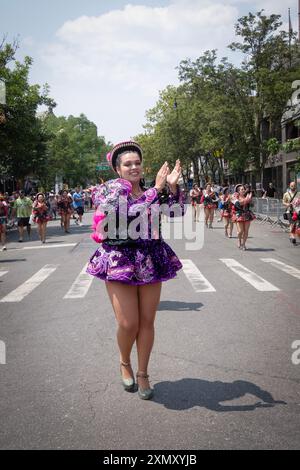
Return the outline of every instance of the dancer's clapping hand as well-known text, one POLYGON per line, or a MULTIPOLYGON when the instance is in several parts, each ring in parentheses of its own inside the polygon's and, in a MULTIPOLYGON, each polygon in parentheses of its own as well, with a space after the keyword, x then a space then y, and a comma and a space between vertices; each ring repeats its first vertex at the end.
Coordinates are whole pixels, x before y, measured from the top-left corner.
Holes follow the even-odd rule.
POLYGON ((175 192, 176 190, 176 186, 178 183, 179 178, 181 174, 181 164, 179 159, 178 159, 173 170, 167 177, 167 182, 169 185, 172 192, 175 192))
POLYGON ((160 169, 157 174, 156 179, 155 187, 158 191, 162 191, 164 188, 167 181, 167 178, 170 173, 170 168, 169 170, 168 162, 165 162, 163 166, 160 169))

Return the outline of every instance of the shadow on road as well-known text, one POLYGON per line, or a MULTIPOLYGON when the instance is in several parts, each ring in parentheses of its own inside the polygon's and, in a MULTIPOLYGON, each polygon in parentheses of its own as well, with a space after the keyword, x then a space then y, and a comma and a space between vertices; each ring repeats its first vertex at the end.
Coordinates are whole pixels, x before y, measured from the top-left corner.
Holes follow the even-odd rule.
POLYGON ((203 304, 199 302, 190 302, 170 301, 161 301, 158 308, 158 311, 164 311, 168 310, 175 311, 200 311, 201 307, 203 307, 203 304))
POLYGON ((154 387, 155 395, 153 401, 164 405, 167 409, 178 410, 186 410, 197 406, 218 412, 252 411, 258 408, 266 408, 273 407, 277 404, 287 404, 283 401, 275 401, 269 392, 250 382, 240 380, 230 383, 218 381, 212 382, 201 379, 196 379, 186 378, 181 380, 173 382, 167 381, 158 383, 154 387), (223 402, 235 400, 245 396, 246 394, 250 394, 259 400, 252 404, 242 404, 224 405, 223 402))
POLYGON ((27 259, 3 259, 5 260, 0 260, 0 263, 5 263, 3 264, 10 263, 23 261, 27 261, 27 259))
POLYGON ((247 248, 247 251, 252 252, 250 251, 255 252, 267 252, 276 251, 275 249, 269 248, 247 248))

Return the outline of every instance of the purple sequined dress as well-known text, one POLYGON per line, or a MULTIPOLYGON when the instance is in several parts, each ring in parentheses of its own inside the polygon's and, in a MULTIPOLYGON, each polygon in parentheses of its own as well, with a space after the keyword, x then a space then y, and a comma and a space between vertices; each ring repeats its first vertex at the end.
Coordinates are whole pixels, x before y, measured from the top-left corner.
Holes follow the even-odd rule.
POLYGON ((138 216, 146 218, 148 222, 145 237, 145 231, 143 226, 143 235, 133 239, 129 234, 120 236, 119 226, 115 236, 109 236, 101 229, 97 231, 103 231, 99 238, 107 236, 100 244, 98 248, 91 258, 87 268, 88 273, 105 281, 116 281, 132 285, 142 285, 166 281, 175 277, 178 270, 182 269, 182 264, 174 252, 161 236, 161 224, 159 212, 164 212, 165 207, 169 216, 182 216, 185 211, 183 197, 178 188, 176 196, 170 193, 163 199, 154 188, 147 189, 139 199, 133 199, 130 194, 132 188, 130 182, 120 179, 111 180, 95 188, 92 195, 93 201, 98 211, 106 214, 105 220, 112 214, 117 221, 125 212, 126 218, 126 228, 135 221, 138 216), (124 206, 124 199, 127 205, 124 206))

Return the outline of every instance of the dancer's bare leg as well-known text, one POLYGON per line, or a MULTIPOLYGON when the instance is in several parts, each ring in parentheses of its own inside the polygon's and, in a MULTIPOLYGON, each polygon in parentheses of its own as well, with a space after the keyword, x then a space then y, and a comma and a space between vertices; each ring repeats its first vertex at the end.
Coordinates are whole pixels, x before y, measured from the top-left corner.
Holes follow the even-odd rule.
POLYGON ((244 229, 244 223, 242 222, 237 222, 238 239, 238 247, 240 248, 243 244, 242 239, 243 241, 244 229))
POLYGON ((244 248, 249 235, 250 221, 249 222, 245 222, 244 225, 243 243, 244 248))
POLYGON ((224 217, 223 221, 224 220, 225 236, 228 237, 228 233, 229 219, 227 217, 224 217))
MULTIPOLYGON (((154 324, 157 308, 160 300, 161 290, 161 282, 157 283, 140 286, 138 287, 139 309, 139 328, 137 338, 138 370, 139 371, 147 374, 149 361, 154 341, 154 324)), ((149 383, 148 379, 140 377, 138 380, 141 387, 143 389, 149 388, 149 383)))
POLYGON ((210 209, 209 210, 209 220, 210 224, 209 222, 210 227, 212 227, 212 225, 214 218, 214 212, 215 212, 214 208, 210 209))
MULTIPOLYGON (((106 286, 115 314, 118 326, 117 333, 117 340, 120 352, 120 361, 126 363, 130 363, 130 357, 133 345, 137 336, 139 325, 139 314, 138 291, 138 287, 114 281, 107 281, 106 286)), ((133 377, 133 373, 132 369, 129 365, 128 367, 122 367, 122 374, 125 379, 133 377)))
POLYGON ((204 209, 205 215, 205 225, 208 226, 208 222, 210 215, 210 210, 207 208, 204 209))
POLYGON ((46 236, 46 234, 47 222, 45 222, 40 225, 42 225, 41 229, 42 233, 42 242, 45 242, 46 236))

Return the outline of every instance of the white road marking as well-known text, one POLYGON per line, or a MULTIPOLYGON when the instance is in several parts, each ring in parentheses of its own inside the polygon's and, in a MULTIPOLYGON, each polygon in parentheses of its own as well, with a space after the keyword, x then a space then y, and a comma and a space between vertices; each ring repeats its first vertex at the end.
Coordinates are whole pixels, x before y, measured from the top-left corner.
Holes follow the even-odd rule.
POLYGON ((281 290, 258 275, 252 271, 251 271, 235 260, 233 259, 220 259, 224 264, 243 279, 250 284, 259 291, 277 291, 281 290))
POLYGON ((87 293, 93 281, 93 277, 87 273, 86 274, 86 269, 88 264, 86 264, 72 285, 68 292, 64 297, 66 299, 71 299, 84 298, 87 293))
POLYGON ((262 261, 268 263, 286 273, 298 279, 300 279, 300 270, 292 266, 286 264, 282 262, 275 259, 269 258, 261 258, 262 261))
POLYGON ((192 285, 195 291, 198 292, 216 292, 215 288, 212 285, 203 275, 199 270, 192 260, 186 259, 188 260, 180 260, 183 266, 183 270, 188 280, 192 285))
POLYGON ((8 273, 8 271, 0 271, 0 277, 1 277, 8 273))
POLYGON ((50 245, 44 244, 46 245, 41 245, 35 246, 37 245, 31 246, 29 246, 20 248, 16 248, 16 250, 20 251, 22 250, 41 249, 60 248, 68 247, 72 247, 77 245, 77 243, 69 243, 67 244, 54 244, 50 245))
POLYGON ((28 295, 36 288, 46 279, 57 269, 58 265, 46 265, 36 273, 30 278, 6 296, 2 298, 0 302, 19 302, 25 298, 28 295))

